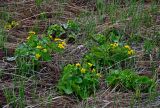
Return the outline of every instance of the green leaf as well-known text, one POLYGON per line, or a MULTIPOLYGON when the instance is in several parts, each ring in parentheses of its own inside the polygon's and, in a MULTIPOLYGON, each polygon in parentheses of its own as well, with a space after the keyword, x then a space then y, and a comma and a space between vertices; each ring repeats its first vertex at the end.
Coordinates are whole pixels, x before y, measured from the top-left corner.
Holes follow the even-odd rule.
POLYGON ((39 6, 40 6, 43 1, 44 0, 35 0, 36 5, 39 6))
POLYGON ((75 81, 75 82, 79 84, 82 83, 82 78, 78 77, 77 77, 75 81))
POLYGON ((112 42, 119 42, 120 37, 115 35, 112 31, 110 39, 112 42))
POLYGON ((43 60, 46 61, 50 61, 52 59, 50 55, 46 54, 43 55, 43 60))
POLYGON ((64 89, 65 93, 68 94, 72 94, 73 92, 74 91, 70 88, 68 88, 64 89))

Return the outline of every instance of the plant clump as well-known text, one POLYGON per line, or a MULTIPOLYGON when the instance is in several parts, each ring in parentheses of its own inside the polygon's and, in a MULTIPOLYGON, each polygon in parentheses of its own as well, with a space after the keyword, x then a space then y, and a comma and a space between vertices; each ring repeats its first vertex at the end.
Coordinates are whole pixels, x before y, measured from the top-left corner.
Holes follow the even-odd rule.
POLYGON ((107 85, 112 87, 113 88, 117 86, 118 86, 119 89, 124 90, 129 90, 137 92, 144 92, 148 93, 155 92, 156 90, 156 81, 155 83, 154 79, 151 79, 146 76, 140 76, 133 71, 128 69, 124 69, 126 70, 119 70, 111 71, 107 77, 106 76, 106 81, 107 85))
POLYGON ((75 64, 68 64, 68 65, 64 67, 61 78, 60 79, 57 88, 58 86, 59 91, 61 91, 63 93, 69 94, 73 94, 73 93, 75 94, 82 99, 85 99, 95 92, 99 85, 99 81, 101 77, 101 74, 97 72, 96 71, 93 67, 92 69, 93 64, 89 63, 83 63, 83 65, 82 65, 79 63, 75 64))

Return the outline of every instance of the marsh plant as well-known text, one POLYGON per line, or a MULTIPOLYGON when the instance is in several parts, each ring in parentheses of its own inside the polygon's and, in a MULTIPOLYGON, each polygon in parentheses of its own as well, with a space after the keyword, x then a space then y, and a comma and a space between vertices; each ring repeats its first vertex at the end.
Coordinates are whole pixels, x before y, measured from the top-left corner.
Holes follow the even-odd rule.
POLYGON ((32 32, 29 32, 26 42, 22 43, 16 48, 15 57, 16 55, 17 65, 22 68, 19 69, 22 69, 21 72, 27 72, 25 71, 34 69, 34 67, 40 64, 41 61, 51 61, 52 59, 52 55, 50 55, 54 52, 59 52, 63 51, 63 50, 66 46, 66 45, 65 41, 59 38, 52 38, 52 36, 45 36, 39 37, 35 32, 31 31, 32 32))
POLYGON ((110 41, 107 41, 106 37, 103 35, 99 34, 96 36, 94 36, 94 40, 100 45, 97 46, 96 44, 92 46, 92 47, 88 53, 84 56, 84 61, 90 62, 95 65, 99 67, 108 66, 110 66, 118 62, 120 62, 134 55, 135 53, 135 51, 128 45, 124 43, 120 42, 119 41, 119 37, 117 36, 113 36, 113 34, 110 38, 110 41))
POLYGON ((79 63, 75 64, 68 64, 68 65, 64 67, 62 74, 57 87, 61 93, 69 94, 73 94, 77 95, 81 99, 85 99, 94 94, 97 89, 99 85, 99 81, 101 76, 101 74, 97 72, 96 71, 93 67, 93 64, 89 63, 83 63, 83 65, 82 65, 79 63))
POLYGON ((143 92, 147 93, 151 93, 156 91, 156 85, 157 85, 155 80, 147 77, 148 76, 139 76, 135 71, 128 69, 124 69, 126 70, 119 70, 111 71, 107 77, 106 76, 106 81, 107 85, 113 87, 113 88, 117 86, 118 86, 119 89, 123 91, 124 89, 124 91, 129 90, 134 91, 136 93, 145 93, 143 92))
POLYGON ((68 35, 76 35, 79 30, 79 26, 76 22, 72 20, 67 20, 69 21, 65 24, 64 25, 56 24, 49 26, 46 32, 48 33, 41 36, 39 36, 36 32, 32 31, 29 32, 26 41, 21 44, 17 47, 15 52, 16 62, 20 70, 20 72, 26 73, 26 72, 34 70, 37 70, 40 64, 40 62, 47 62, 52 60, 53 59, 52 56, 53 53, 59 53, 63 52, 63 51, 67 45, 66 42, 67 41, 63 39, 66 38, 67 38, 68 35))

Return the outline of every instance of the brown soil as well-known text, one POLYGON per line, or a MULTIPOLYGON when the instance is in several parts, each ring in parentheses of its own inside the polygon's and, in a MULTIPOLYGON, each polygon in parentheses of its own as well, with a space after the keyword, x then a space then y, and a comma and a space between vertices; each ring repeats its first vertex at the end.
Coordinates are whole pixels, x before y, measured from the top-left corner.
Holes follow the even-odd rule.
POLYGON ((0 107, 4 106, 5 104, 6 106, 7 101, 6 103, 6 99, 2 90, 0 90, 0 107))

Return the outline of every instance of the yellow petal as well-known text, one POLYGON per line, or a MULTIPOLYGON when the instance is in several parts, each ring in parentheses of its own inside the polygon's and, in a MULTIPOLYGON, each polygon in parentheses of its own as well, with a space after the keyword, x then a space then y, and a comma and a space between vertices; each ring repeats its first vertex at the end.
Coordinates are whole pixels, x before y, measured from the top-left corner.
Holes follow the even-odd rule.
POLYGON ((86 69, 82 68, 81 71, 81 73, 85 73, 86 71, 86 69))
POLYGON ((39 54, 37 54, 35 55, 36 59, 38 59, 42 56, 39 54))
POLYGON ((53 38, 50 34, 49 37, 50 39, 54 39, 53 38))
POLYGON ((134 54, 134 50, 129 50, 128 53, 128 55, 133 55, 134 54))
POLYGON ((66 45, 66 43, 64 41, 60 44, 66 45))
POLYGON ((43 53, 44 51, 46 54, 47 50, 48 49, 43 49, 43 53))
POLYGON ((99 73, 97 73, 96 76, 100 78, 101 77, 103 76, 99 73))
POLYGON ((88 63, 88 64, 91 68, 93 65, 94 64, 88 63))
POLYGON ((38 46, 35 48, 42 49, 42 46, 38 45, 40 46, 38 46))
POLYGON ((32 37, 30 36, 28 36, 27 39, 28 40, 32 37))
POLYGON ((82 65, 79 63, 77 63, 76 66, 79 67, 82 65))
POLYGON ((11 24, 12 26, 16 26, 20 24, 19 23, 15 21, 12 21, 11 24))
POLYGON ((96 72, 96 70, 94 69, 92 69, 92 72, 96 72))
POLYGON ((61 39, 59 38, 55 38, 54 41, 61 41, 61 39))
POLYGON ((62 49, 64 49, 65 48, 63 44, 58 44, 58 47, 62 49))
POLYGON ((129 50, 131 49, 130 46, 126 45, 124 47, 129 50))
POLYGON ((6 24, 4 28, 7 30, 9 30, 13 27, 9 24, 6 24))
POLYGON ((37 34, 33 31, 29 31, 29 33, 30 37, 32 35, 34 35, 37 34))

